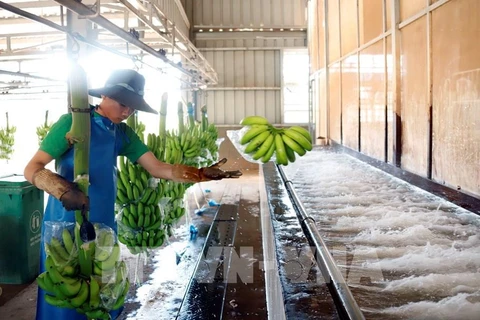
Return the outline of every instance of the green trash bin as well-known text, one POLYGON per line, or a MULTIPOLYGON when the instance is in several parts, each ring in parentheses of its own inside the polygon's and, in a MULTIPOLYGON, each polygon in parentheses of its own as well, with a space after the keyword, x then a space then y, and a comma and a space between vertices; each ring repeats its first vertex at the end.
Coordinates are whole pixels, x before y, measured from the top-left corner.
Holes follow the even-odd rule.
POLYGON ((35 279, 39 272, 41 232, 41 228, 43 219, 44 203, 44 195, 43 191, 35 187, 26 180, 23 175, 12 175, 0 177, 0 283, 7 284, 22 284, 30 282, 35 279))

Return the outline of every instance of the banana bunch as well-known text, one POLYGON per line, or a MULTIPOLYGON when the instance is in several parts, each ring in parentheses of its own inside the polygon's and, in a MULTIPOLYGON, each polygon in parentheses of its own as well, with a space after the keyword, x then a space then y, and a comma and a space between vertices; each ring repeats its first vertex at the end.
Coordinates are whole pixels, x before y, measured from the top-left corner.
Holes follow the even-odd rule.
POLYGON ((53 261, 62 274, 68 276, 73 277, 77 276, 79 272, 78 261, 78 251, 73 241, 71 234, 67 229, 62 229, 61 242, 59 238, 52 237, 49 243, 45 242, 45 251, 48 256, 50 256, 53 261))
POLYGON ((13 154, 14 148, 13 150, 14 140, 14 135, 16 131, 16 127, 14 126, 9 126, 9 123, 8 112, 6 112, 6 127, 4 128, 0 128, 0 159, 3 159, 10 160, 11 156, 13 154))
POLYGON ((167 130, 165 137, 165 148, 163 161, 170 164, 174 164, 183 163, 184 155, 183 146, 181 143, 181 137, 167 130))
POLYGON ((147 146, 151 152, 155 155, 156 159, 163 160, 164 156, 165 144, 165 140, 158 136, 150 132, 147 136, 147 146))
POLYGON ((241 145, 246 145, 244 152, 251 155, 254 160, 259 160, 264 163, 268 162, 275 155, 277 164, 286 165, 296 160, 296 155, 303 156, 308 151, 312 151, 311 135, 307 130, 299 126, 294 126, 287 128, 278 129, 272 126, 265 117, 257 116, 250 116, 243 119, 240 124, 248 127, 239 141, 241 145))
POLYGON ((164 223, 167 227, 172 225, 182 217, 186 212, 184 205, 184 197, 186 190, 189 186, 189 184, 183 183, 179 183, 172 181, 165 180, 161 180, 160 182, 164 191, 164 198, 168 198, 168 202, 164 204, 164 208, 165 214, 164 219, 164 223))
MULTIPOLYGON (((134 165, 120 156, 119 163, 120 170, 118 174, 119 178, 117 182, 117 203, 120 207, 121 215, 116 216, 119 224, 118 237, 119 241, 125 244, 132 254, 138 253, 161 246, 164 242, 165 236, 163 221, 163 217, 158 204, 163 195, 163 189, 161 184, 151 185, 151 179, 148 173, 138 165, 134 165)), ((150 138, 151 142, 158 140, 150 138)))
POLYGON ((146 128, 144 124, 138 121, 138 116, 135 114, 134 114, 127 120, 127 124, 131 127, 143 143, 144 141, 145 143, 144 136, 144 132, 146 128))
POLYGON ((50 122, 49 124, 48 119, 48 110, 46 110, 44 123, 36 128, 36 133, 38 138, 38 142, 39 146, 40 146, 45 137, 48 133, 50 130, 53 123, 50 122))
POLYGON ((152 205, 157 204, 162 192, 159 188, 150 186, 149 183, 150 177, 146 170, 139 165, 135 165, 128 161, 125 161, 124 157, 120 157, 119 162, 119 169, 117 183, 117 194, 116 203, 121 206, 125 206, 131 203, 136 203, 140 202, 144 204, 152 205))
POLYGON ((78 263, 78 252, 73 239, 68 229, 62 229, 62 242, 58 239, 53 237, 49 244, 45 243, 46 252, 45 271, 37 277, 38 286, 45 291, 45 301, 51 305, 64 308, 75 309, 79 313, 84 314, 90 319, 110 319, 109 310, 115 310, 123 306, 129 287, 129 281, 126 270, 126 265, 124 261, 119 261, 120 255, 120 249, 113 235, 113 230, 100 229, 96 241, 97 248, 93 263, 94 274, 84 277, 79 274, 78 263), (109 292, 108 288, 114 286, 115 292, 109 292))
POLYGON ((201 167, 209 166, 216 162, 218 159, 219 144, 217 140, 218 138, 218 130, 214 124, 209 124, 206 130, 201 133, 200 142, 202 146, 202 151, 200 155, 201 159, 199 165, 201 167))

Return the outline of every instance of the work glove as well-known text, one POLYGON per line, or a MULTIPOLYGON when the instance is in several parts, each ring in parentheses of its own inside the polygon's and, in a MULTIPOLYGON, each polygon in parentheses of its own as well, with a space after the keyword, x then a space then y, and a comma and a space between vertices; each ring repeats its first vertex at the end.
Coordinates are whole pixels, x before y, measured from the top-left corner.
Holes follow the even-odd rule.
POLYGON ((220 180, 226 178, 239 178, 242 174, 239 170, 231 171, 224 171, 219 168, 228 161, 225 157, 218 162, 208 167, 204 167, 199 169, 197 168, 179 164, 174 165, 172 173, 175 181, 180 182, 198 182, 214 180, 220 180))
POLYGON ((63 177, 46 169, 40 169, 33 174, 32 181, 33 185, 42 190, 48 193, 60 201, 66 210, 70 211, 73 210, 80 210, 89 211, 89 198, 79 189, 77 184, 67 180, 63 177))

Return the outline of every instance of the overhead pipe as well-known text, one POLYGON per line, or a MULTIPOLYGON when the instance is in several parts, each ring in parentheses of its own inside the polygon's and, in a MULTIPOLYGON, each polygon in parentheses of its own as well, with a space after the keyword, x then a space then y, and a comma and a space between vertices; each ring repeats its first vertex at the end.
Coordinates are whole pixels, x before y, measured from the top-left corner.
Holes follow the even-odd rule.
POLYGON ((365 318, 340 271, 332 257, 316 226, 314 219, 308 215, 293 186, 292 180, 291 182, 282 168, 278 164, 276 166, 296 209, 296 212, 301 224, 304 229, 307 236, 315 247, 316 251, 314 256, 325 280, 335 301, 341 319, 364 320, 365 318))

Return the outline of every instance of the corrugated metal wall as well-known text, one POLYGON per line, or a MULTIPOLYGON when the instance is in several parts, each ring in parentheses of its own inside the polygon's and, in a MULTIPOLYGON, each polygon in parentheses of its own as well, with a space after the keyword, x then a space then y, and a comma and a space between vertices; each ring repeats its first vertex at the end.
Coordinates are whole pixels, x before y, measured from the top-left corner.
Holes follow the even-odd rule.
POLYGON ((193 25, 198 26, 249 27, 286 28, 297 27, 301 27, 305 28, 306 24, 305 9, 305 0, 191 0, 186 2, 187 11, 193 11, 193 25))
POLYGON ((286 32, 244 32, 240 33, 236 32, 232 33, 230 32, 222 33, 218 32, 214 33, 197 33, 195 39, 195 43, 198 49, 207 48, 235 48, 240 50, 245 49, 272 48, 280 49, 283 48, 306 48, 306 36, 305 32, 293 32, 290 31, 286 32))
POLYGON ((210 89, 205 92, 204 100, 208 106, 209 116, 217 124, 237 124, 247 115, 263 115, 273 123, 280 123, 282 119, 281 107, 281 58, 279 50, 233 50, 221 51, 201 50, 204 55, 218 73, 219 85, 210 89))
POLYGON ((398 165, 409 171, 473 195, 480 195, 480 74, 480 68, 478 36, 480 32, 480 2, 476 0, 417 0, 413 1, 385 0, 321 0, 308 2, 309 26, 309 50, 311 57, 311 78, 317 97, 312 98, 316 114, 317 134, 327 135, 330 139, 375 158, 398 165))
POLYGON ((234 125, 247 115, 263 115, 272 123, 283 123, 282 92, 282 49, 287 48, 306 48, 306 30, 305 2, 301 0, 185 0, 186 13, 193 19, 194 42, 196 46, 207 59, 218 74, 218 84, 207 89, 199 94, 198 104, 207 104, 209 118, 219 125, 234 125), (229 32, 230 28, 238 30, 240 28, 251 28, 255 31, 229 32), (210 27, 213 32, 209 32, 210 27))
POLYGON ((187 17, 182 15, 182 8, 178 6, 182 3, 179 2, 178 5, 175 1, 169 0, 150 0, 157 8, 161 10, 166 17, 175 24, 176 27, 184 36, 189 37, 189 29, 190 25, 187 17))

